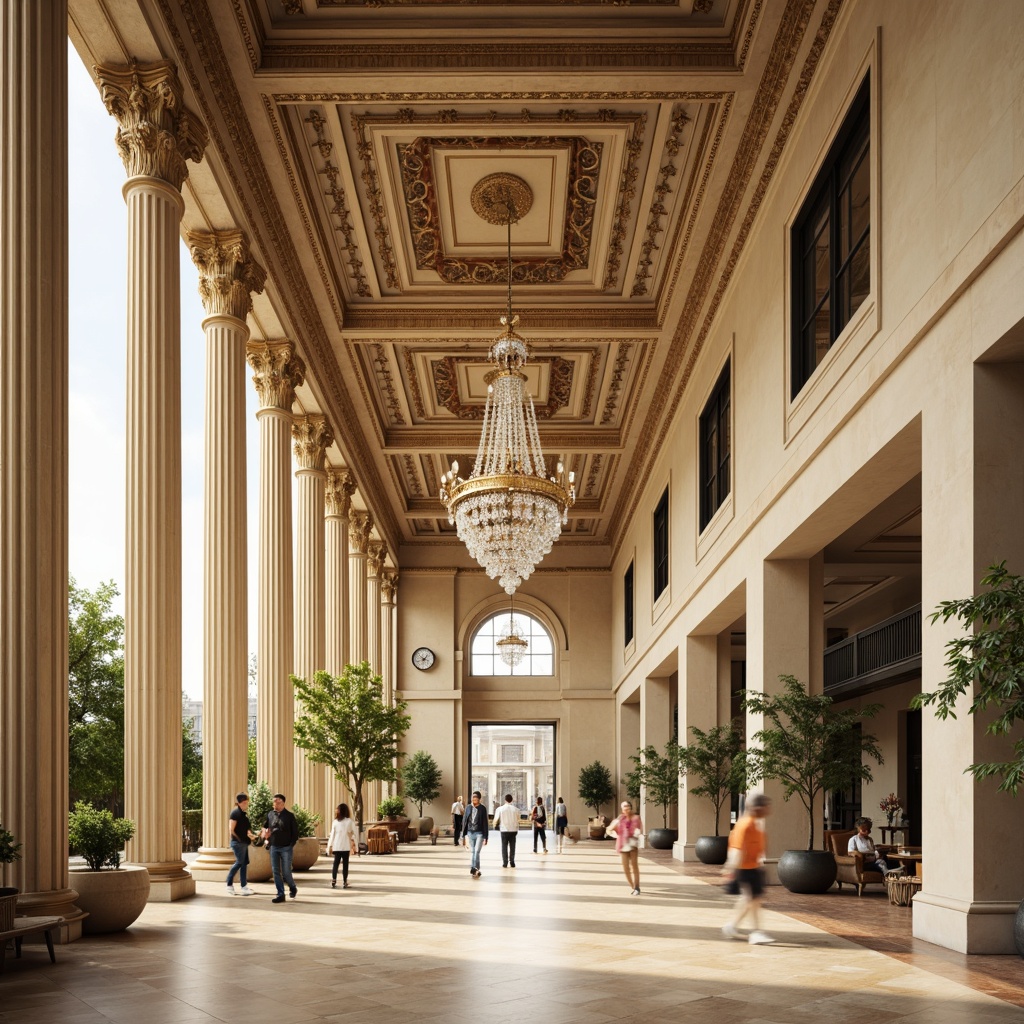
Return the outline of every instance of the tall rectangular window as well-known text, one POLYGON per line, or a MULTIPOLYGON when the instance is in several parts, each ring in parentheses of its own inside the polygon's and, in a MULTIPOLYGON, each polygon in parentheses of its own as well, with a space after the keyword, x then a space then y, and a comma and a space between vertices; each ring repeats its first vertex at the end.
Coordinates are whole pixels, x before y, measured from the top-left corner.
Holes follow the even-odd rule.
POLYGON ((866 78, 856 97, 793 226, 791 238, 792 336, 791 397, 795 399, 870 291, 870 81, 866 78))
POLYGON ((727 362, 700 417, 699 424, 700 468, 700 500, 699 521, 702 532, 730 492, 731 435, 730 430, 731 380, 730 363, 727 362))
POLYGON ((654 510, 653 519, 654 547, 654 600, 656 601, 662 592, 667 588, 669 579, 669 492, 667 487, 654 510))
POLYGON ((624 646, 628 646, 633 641, 634 635, 634 563, 631 561, 624 575, 623 588, 624 612, 624 646))

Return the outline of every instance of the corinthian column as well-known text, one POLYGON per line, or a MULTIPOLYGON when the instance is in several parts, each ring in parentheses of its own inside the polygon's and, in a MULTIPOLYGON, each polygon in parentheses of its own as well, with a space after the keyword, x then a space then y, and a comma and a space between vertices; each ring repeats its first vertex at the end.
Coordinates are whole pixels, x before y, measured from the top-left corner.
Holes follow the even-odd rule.
POLYGON ((127 514, 126 519, 125 640, 125 811, 137 823, 136 839, 128 846, 128 859, 146 865, 151 877, 150 901, 167 901, 193 894, 196 886, 181 857, 181 481, 179 224, 184 207, 180 189, 187 174, 186 160, 200 161, 206 142, 205 128, 183 107, 182 88, 172 62, 96 67, 104 103, 119 124, 115 139, 129 178, 122 189, 128 208, 127 514))
POLYGON ((354 665, 368 659, 367 616, 367 555, 372 521, 367 513, 352 510, 349 519, 349 612, 349 661, 354 665))
POLYGON ((67 4, 62 0, 38 5, 6 0, 0 7, 0 102, 2 209, 0 324, 0 580, 0 809, 4 824, 22 845, 21 860, 0 867, 0 884, 18 886, 20 914, 64 916, 63 941, 80 937, 82 914, 75 905, 77 893, 68 887, 67 837, 68 717, 67 592, 68 364, 67 201, 67 4))
MULTIPOLYGON (((334 439, 329 426, 323 416, 307 416, 294 420, 292 427, 298 491, 295 591, 295 675, 310 681, 325 665, 325 611, 324 598, 325 576, 325 455, 334 439)), ((323 814, 325 795, 323 766, 310 763, 303 749, 296 747, 294 751, 295 781, 293 802, 311 811, 323 814)), ((297 717, 302 709, 301 701, 294 699, 294 713, 297 717)))
POLYGON ((382 674, 381 592, 381 579, 387 554, 387 547, 383 542, 374 540, 369 543, 367 555, 367 657, 374 673, 382 674))
POLYGON ((383 682, 384 699, 389 703, 394 699, 397 681, 395 674, 395 628, 396 596, 398 581, 398 573, 392 570, 385 570, 381 577, 381 604, 380 608, 382 664, 380 672, 383 682))
POLYGON ((295 387, 303 381, 305 369, 291 342, 249 343, 247 353, 260 403, 257 419, 260 429, 259 596, 257 662, 257 778, 291 798, 293 786, 293 689, 289 678, 293 665, 293 609, 291 459, 289 448, 295 387))
POLYGON ((247 240, 240 231, 190 232, 188 238, 192 259, 200 271, 199 290, 207 316, 203 322, 207 348, 206 360, 204 542, 203 836, 207 843, 190 869, 194 878, 222 881, 234 859, 228 844, 227 817, 237 792, 245 790, 247 774, 247 589, 245 347, 250 335, 246 323, 254 294, 262 291, 266 271, 250 257, 247 240))

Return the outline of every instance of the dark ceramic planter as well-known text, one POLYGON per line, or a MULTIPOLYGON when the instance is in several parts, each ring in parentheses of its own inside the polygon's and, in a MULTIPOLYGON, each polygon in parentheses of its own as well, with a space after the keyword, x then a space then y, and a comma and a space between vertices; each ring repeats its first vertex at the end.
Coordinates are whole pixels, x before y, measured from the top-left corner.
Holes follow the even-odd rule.
POLYGON ((678 836, 678 831, 674 829, 659 828, 657 829, 650 829, 647 835, 647 845, 651 848, 661 850, 667 850, 671 849, 678 836))
POLYGON ((825 851, 785 850, 778 861, 778 875, 780 883, 792 892, 800 894, 818 894, 827 892, 836 880, 837 868, 833 855, 825 851))
POLYGON ((702 863, 712 865, 721 865, 726 863, 728 850, 728 836, 702 836, 697 839, 695 846, 695 852, 697 857, 702 863))

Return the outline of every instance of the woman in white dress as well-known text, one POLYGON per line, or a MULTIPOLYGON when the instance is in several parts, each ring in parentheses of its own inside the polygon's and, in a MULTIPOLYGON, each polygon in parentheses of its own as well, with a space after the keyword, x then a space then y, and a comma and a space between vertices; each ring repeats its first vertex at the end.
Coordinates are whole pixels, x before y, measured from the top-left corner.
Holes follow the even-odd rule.
POLYGON ((351 817, 348 805, 339 803, 336 812, 336 816, 332 824, 327 851, 329 855, 333 853, 333 862, 331 887, 336 888, 339 862, 342 866, 342 878, 343 888, 349 888, 348 878, 350 854, 357 851, 357 840, 355 824, 351 817))

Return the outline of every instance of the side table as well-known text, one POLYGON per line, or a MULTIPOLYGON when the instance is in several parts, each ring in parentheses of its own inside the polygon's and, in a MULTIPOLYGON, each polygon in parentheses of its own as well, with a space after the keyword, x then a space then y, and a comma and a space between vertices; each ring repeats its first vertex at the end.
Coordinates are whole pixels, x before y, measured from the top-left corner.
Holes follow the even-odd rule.
POLYGON ((922 879, 916 876, 899 876, 890 874, 885 877, 885 883, 890 903, 897 906, 910 906, 913 896, 922 888, 922 879))

